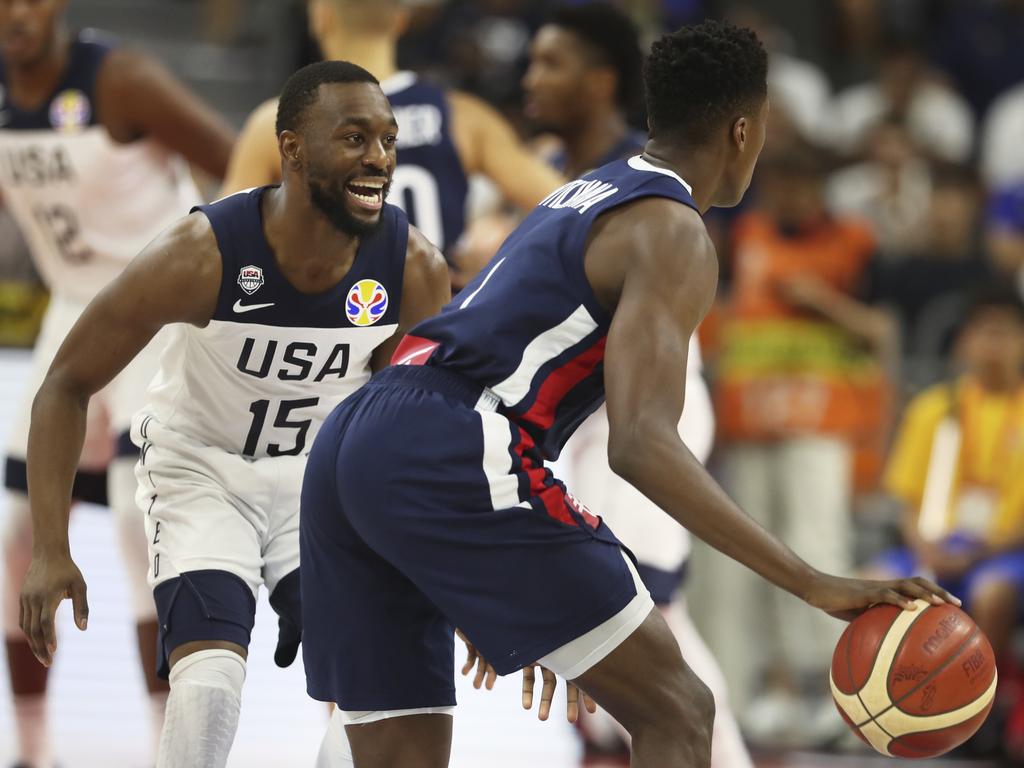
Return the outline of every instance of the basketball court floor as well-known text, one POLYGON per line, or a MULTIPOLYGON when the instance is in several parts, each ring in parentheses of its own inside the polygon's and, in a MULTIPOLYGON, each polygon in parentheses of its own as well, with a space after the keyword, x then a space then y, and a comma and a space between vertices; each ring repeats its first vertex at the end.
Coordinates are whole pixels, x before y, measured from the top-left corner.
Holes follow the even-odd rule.
MULTIPOLYGON (((60 648, 52 671, 50 704, 56 756, 62 768, 142 768, 147 764, 149 738, 146 697, 137 662, 133 620, 112 521, 104 509, 81 505, 73 511, 71 531, 72 550, 89 586, 90 620, 88 632, 80 633, 70 620, 70 603, 64 602, 58 615, 60 648)), ((276 617, 261 593, 251 647, 239 729, 229 764, 231 768, 291 768, 312 766, 327 721, 326 708, 306 697, 300 657, 290 669, 280 670, 271 661, 276 638, 276 617)), ((493 692, 474 691, 467 681, 460 680, 452 763, 455 768, 570 768, 577 765, 579 750, 571 727, 564 721, 564 695, 560 689, 550 721, 542 723, 519 707, 521 680, 518 675, 499 680, 493 692)), ((18 403, 28 357, 24 352, 0 351, 0 445, 5 440, 11 415, 18 403)), ((863 768, 893 764, 861 757, 794 755, 763 759, 758 768, 863 768)), ((14 734, 6 670, 0 676, 0 767, 13 760, 14 734)), ((952 768, 952 762, 933 761, 918 763, 933 768, 952 768)), ((6 512, 0 501, 0 526, 6 512)))

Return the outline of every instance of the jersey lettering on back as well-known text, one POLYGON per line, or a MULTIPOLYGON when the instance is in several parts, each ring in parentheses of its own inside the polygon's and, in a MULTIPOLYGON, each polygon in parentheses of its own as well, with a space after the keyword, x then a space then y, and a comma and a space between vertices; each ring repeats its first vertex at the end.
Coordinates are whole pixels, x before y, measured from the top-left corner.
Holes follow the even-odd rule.
POLYGON ((603 367, 604 348, 611 317, 596 298, 583 269, 586 238, 598 216, 632 200, 652 196, 665 197, 696 209, 688 184, 676 175, 637 156, 608 164, 555 191, 544 200, 506 240, 489 265, 435 317, 422 322, 413 329, 395 352, 394 363, 437 365, 461 373, 487 388, 501 400, 501 410, 521 427, 547 458, 555 458, 575 428, 604 401, 603 367))
POLYGON ((446 93, 443 89, 418 79, 412 72, 401 72, 380 84, 392 105, 399 127, 397 150, 397 163, 391 184, 389 202, 402 208, 425 237, 444 252, 452 247, 464 229, 468 181, 451 136, 451 113, 446 93))

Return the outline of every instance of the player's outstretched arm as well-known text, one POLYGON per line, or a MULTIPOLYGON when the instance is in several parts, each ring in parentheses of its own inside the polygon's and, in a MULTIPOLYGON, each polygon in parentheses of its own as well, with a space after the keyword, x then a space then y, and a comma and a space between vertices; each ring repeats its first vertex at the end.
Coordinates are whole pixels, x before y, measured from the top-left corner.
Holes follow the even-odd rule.
POLYGON ((843 579, 818 572, 741 511, 689 452, 679 437, 677 426, 682 412, 688 341, 712 301, 717 281, 717 258, 698 214, 661 198, 640 201, 610 214, 598 223, 586 256, 587 274, 601 301, 614 312, 606 346, 605 377, 609 423, 609 460, 613 470, 631 483, 691 532, 784 589, 841 618, 849 618, 873 603, 884 602, 910 608, 918 597, 938 602, 953 597, 924 579, 878 582, 843 579))
POLYGON ((281 159, 278 147, 276 128, 276 117, 278 100, 274 98, 267 101, 256 108, 248 118, 232 150, 227 172, 221 190, 222 196, 242 190, 265 185, 279 183, 281 179, 281 159))
POLYGON ((29 494, 33 524, 33 556, 20 596, 20 623, 39 662, 48 666, 56 649, 54 618, 58 604, 65 598, 72 598, 76 624, 84 631, 88 614, 85 583, 69 552, 68 524, 72 485, 84 438, 89 397, 110 382, 152 338, 161 327, 171 322, 207 323, 215 310, 222 269, 214 235, 206 217, 193 213, 161 234, 109 285, 89 304, 62 344, 33 402, 27 457, 29 494))
POLYGON ((439 250, 414 227, 410 225, 403 280, 403 285, 399 317, 399 326, 394 335, 387 340, 374 351, 371 361, 371 369, 376 372, 389 365, 392 355, 403 337, 418 323, 439 313, 441 308, 451 300, 451 286, 447 263, 439 250))
POLYGON ((183 155, 188 161, 217 179, 223 179, 236 133, 222 117, 191 92, 154 58, 134 51, 119 49, 110 53, 103 63, 98 82, 99 115, 115 140, 127 142, 144 137, 151 137, 166 147, 183 155))
POLYGON ((519 139, 512 127, 499 113, 476 97, 458 92, 451 92, 450 97, 453 133, 460 156, 467 173, 482 173, 493 181, 506 199, 516 206, 525 210, 531 209, 553 191, 565 183, 565 179, 531 152, 519 139))

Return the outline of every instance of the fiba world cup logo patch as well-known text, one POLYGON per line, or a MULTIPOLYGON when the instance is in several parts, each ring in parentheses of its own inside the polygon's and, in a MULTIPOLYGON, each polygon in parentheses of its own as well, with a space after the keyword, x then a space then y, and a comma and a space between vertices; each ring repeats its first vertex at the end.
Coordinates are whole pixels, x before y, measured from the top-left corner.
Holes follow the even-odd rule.
POLYGON ((238 285, 249 295, 253 294, 265 283, 262 269, 254 265, 249 265, 240 269, 239 275, 237 281, 238 285))
POLYGON ((364 279, 355 283, 349 291, 346 302, 346 316, 353 325, 361 327, 372 325, 378 321, 386 312, 388 305, 388 295, 386 290, 378 281, 371 279, 364 279))
POLYGON ((85 93, 77 89, 68 89, 61 92, 52 100, 49 111, 49 117, 52 127, 61 132, 71 132, 79 130, 90 122, 91 114, 91 104, 85 93))

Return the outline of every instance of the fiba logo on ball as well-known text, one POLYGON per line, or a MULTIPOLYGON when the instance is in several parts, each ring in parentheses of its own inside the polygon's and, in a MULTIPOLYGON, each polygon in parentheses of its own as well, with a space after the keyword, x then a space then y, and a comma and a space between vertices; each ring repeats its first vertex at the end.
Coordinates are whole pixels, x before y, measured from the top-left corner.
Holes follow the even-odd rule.
POLYGON ((91 116, 91 104, 85 93, 77 89, 68 89, 59 93, 51 103, 49 113, 50 124, 59 131, 69 132, 78 130, 89 123, 91 116))
POLYGON ((240 269, 237 283, 249 296, 253 294, 265 283, 262 269, 254 265, 249 265, 240 269))
POLYGON ((992 706, 997 682, 995 658, 988 640, 969 616, 951 604, 933 605, 918 599, 915 611, 903 610, 891 605, 876 606, 863 614, 848 626, 837 645, 831 668, 831 690, 841 716, 861 739, 883 755, 911 758, 936 757, 966 741, 982 725, 992 706))
POLYGON ((346 316, 352 324, 361 327, 372 325, 378 321, 385 313, 388 307, 388 295, 386 290, 378 281, 371 279, 364 279, 355 283, 349 291, 346 302, 346 316))

